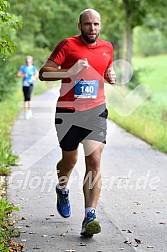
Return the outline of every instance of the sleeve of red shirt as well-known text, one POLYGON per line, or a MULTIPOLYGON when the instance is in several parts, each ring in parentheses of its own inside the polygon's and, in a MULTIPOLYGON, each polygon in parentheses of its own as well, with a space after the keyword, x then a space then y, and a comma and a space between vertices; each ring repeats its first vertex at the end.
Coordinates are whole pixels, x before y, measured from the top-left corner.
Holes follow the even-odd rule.
POLYGON ((59 65, 62 65, 64 62, 68 54, 68 43, 67 39, 65 39, 63 40, 56 45, 52 53, 51 54, 48 59, 53 61, 59 65))

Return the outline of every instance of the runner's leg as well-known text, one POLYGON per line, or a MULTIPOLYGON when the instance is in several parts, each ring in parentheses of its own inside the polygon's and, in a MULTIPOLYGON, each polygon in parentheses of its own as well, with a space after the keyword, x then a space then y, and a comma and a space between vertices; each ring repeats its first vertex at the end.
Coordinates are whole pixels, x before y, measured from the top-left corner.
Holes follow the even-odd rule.
POLYGON ((85 208, 92 207, 92 208, 96 208, 101 189, 101 181, 100 164, 102 151, 104 147, 104 144, 96 141, 91 140, 87 140, 83 143, 84 147, 85 153, 89 155, 85 155, 86 170, 84 179, 84 183, 83 188, 85 200, 85 208), (92 153, 91 151, 92 148, 92 153))
POLYGON ((57 166, 57 170, 59 182, 59 185, 63 188, 65 188, 67 185, 69 178, 74 167, 77 161, 78 155, 78 150, 70 151, 66 151, 62 150, 62 159, 58 162, 57 166))

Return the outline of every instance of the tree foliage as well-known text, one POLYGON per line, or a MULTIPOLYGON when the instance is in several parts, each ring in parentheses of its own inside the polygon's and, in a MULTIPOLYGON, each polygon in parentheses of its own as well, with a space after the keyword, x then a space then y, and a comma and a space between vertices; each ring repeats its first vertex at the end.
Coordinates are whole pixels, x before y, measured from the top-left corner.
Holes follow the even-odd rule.
POLYGON ((116 58, 123 58, 131 62, 133 45, 133 29, 138 26, 149 26, 152 19, 155 25, 159 27, 163 32, 166 28, 166 15, 165 8, 167 4, 162 0, 141 0, 108 0, 102 1, 90 0, 92 1, 85 0, 81 1, 73 0, 48 0, 47 3, 39 0, 17 0, 17 2, 13 0, 9 0, 13 11, 18 15, 23 15, 23 29, 17 32, 19 48, 21 54, 25 47, 21 45, 24 40, 30 47, 47 48, 51 51, 57 42, 64 38, 78 33, 77 26, 78 16, 81 11, 86 8, 94 8, 99 11, 102 17, 102 25, 103 25, 101 33, 102 38, 106 39, 112 42, 114 46, 116 58))
POLYGON ((6 59, 7 58, 17 50, 16 43, 15 45, 14 40, 16 36, 16 30, 20 28, 22 24, 21 20, 22 18, 10 13, 8 10, 10 7, 9 1, 0 0, 0 70, 1 68, 0 75, 0 101, 1 101, 14 92, 16 88, 15 82, 16 83, 15 79, 14 78, 16 70, 15 66, 6 59), (6 60, 4 61, 5 58, 6 60))
POLYGON ((22 27, 21 26, 22 22, 21 23, 21 18, 16 16, 9 13, 8 10, 10 7, 10 5, 8 1, 0 0, 0 58, 8 56, 17 50, 17 48, 13 40, 15 34, 15 30, 22 27))
POLYGON ((80 2, 76 0, 58 1, 60 0, 48 0, 47 3, 39 0, 32 0, 26 1, 18 0, 17 3, 13 3, 16 1, 10 0, 12 6, 12 10, 18 15, 22 14, 23 18, 23 29, 17 32, 18 37, 22 40, 25 40, 31 46, 44 48, 47 47, 52 50, 56 43, 65 37, 71 36, 72 35, 78 33, 77 26, 79 12, 83 10, 84 8, 88 8, 89 5, 87 0, 80 2))

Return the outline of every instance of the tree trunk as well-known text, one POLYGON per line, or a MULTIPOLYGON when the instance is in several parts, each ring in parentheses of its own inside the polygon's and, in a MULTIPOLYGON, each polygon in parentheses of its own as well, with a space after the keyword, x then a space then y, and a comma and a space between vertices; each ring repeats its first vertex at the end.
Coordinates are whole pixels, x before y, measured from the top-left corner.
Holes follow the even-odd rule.
POLYGON ((114 41, 116 42, 113 42, 114 50, 114 59, 120 59, 122 57, 121 52, 122 54, 122 50, 120 46, 118 41, 114 41))
MULTIPOLYGON (((123 0, 124 5, 125 9, 125 26, 124 30, 123 47, 123 59, 129 63, 131 66, 132 62, 132 56, 133 38, 133 28, 131 22, 131 16, 133 11, 134 10, 130 8, 130 5, 129 0, 123 0)), ((130 72, 128 71, 129 67, 128 64, 123 64, 122 72, 121 83, 124 84, 126 83, 124 82, 129 82, 130 78, 130 72)))
POLYGON ((123 49, 123 56, 124 60, 128 61, 131 65, 132 59, 132 55, 133 39, 132 41, 133 37, 132 39, 133 34, 133 30, 131 26, 127 20, 126 23, 124 33, 123 49))

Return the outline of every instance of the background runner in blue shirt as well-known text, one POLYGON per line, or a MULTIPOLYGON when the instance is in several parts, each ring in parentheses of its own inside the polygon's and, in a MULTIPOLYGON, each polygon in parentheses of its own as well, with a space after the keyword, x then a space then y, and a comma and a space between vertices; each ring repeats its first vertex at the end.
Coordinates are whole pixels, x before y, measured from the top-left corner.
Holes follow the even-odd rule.
POLYGON ((22 82, 24 98, 24 107, 25 119, 29 119, 32 115, 31 104, 31 96, 33 88, 34 82, 38 76, 38 71, 36 67, 32 64, 33 62, 33 57, 31 56, 26 56, 26 64, 21 66, 19 70, 16 75, 18 77, 19 77, 23 78, 22 82))

